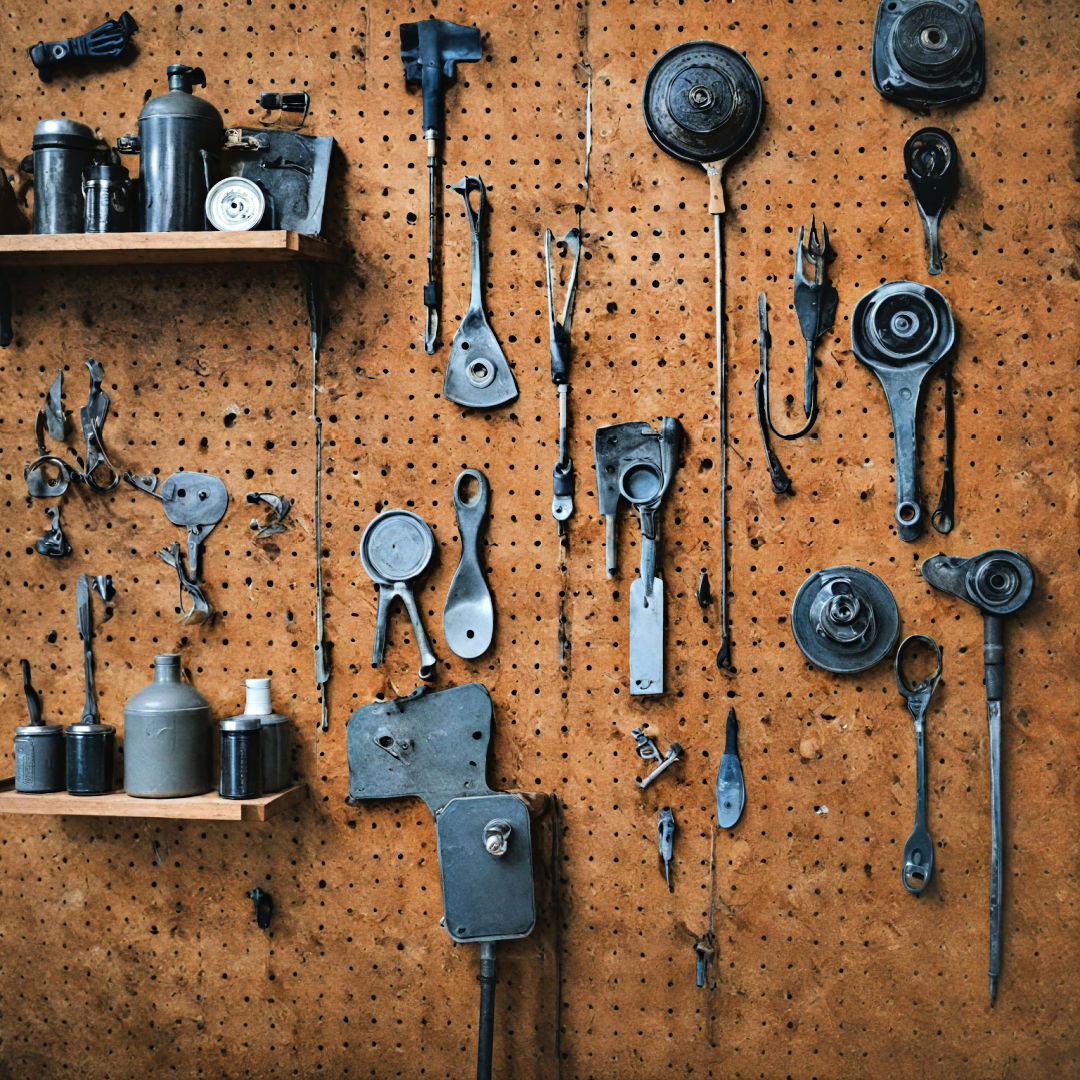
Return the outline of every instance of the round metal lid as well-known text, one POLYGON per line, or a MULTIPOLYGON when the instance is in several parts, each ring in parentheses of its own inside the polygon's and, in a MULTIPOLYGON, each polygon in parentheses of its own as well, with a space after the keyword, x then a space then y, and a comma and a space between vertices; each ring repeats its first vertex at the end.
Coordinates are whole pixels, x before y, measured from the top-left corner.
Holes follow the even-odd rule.
POLYGON ((893 594, 881 579, 869 571, 854 566, 837 566, 814 572, 808 577, 797 593, 792 606, 792 629, 797 643, 808 660, 823 669, 837 673, 855 673, 869 668, 885 657, 895 644, 899 629, 899 613, 893 594))
POLYGON ((68 735, 89 735, 115 733, 116 729, 114 726, 101 723, 87 723, 79 722, 69 725, 66 730, 68 735))
POLYGON ((941 293, 929 286, 907 281, 895 281, 879 286, 863 296, 856 305, 851 320, 852 347, 858 359, 865 364, 897 367, 920 363, 933 366, 947 354, 955 340, 955 326, 948 302, 941 293))
POLYGON ((221 720, 219 725, 221 731, 228 732, 247 732, 259 730, 262 725, 259 717, 239 715, 221 720))
POLYGON ((31 725, 19 726, 15 728, 15 733, 16 737, 25 736, 53 736, 64 731, 63 726, 58 724, 41 724, 39 725, 31 725))
POLYGON ((730 159, 745 147, 758 130, 764 109, 764 96, 761 83, 753 67, 743 56, 730 47, 714 42, 698 40, 681 44, 669 50, 656 60, 646 77, 643 95, 643 110, 646 126, 652 138, 663 151, 681 160, 700 164, 730 159))
POLYGON ((430 561, 434 551, 434 538, 430 528, 425 521, 412 511, 390 508, 371 521, 365 530, 360 543, 360 557, 365 570, 376 583, 387 584, 410 581, 422 573, 430 561))
POLYGON ((90 150, 96 146, 97 140, 92 128, 83 123, 66 118, 55 118, 39 121, 35 127, 32 143, 33 150, 51 146, 90 150))
POLYGON ((241 177, 227 177, 214 185, 207 194, 205 205, 206 216, 214 228, 220 231, 245 231, 253 229, 261 222, 266 210, 266 197, 261 187, 254 181, 241 177))

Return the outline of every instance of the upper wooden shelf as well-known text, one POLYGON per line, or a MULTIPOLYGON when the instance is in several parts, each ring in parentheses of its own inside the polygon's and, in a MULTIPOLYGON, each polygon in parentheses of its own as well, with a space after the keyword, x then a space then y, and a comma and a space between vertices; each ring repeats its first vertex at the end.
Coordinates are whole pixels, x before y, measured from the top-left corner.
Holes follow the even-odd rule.
POLYGON ((269 795, 249 800, 224 800, 216 792, 183 798, 135 798, 121 791, 92 796, 76 796, 63 792, 44 794, 25 794, 14 791, 14 778, 0 780, 0 813, 108 817, 240 821, 264 821, 299 803, 305 795, 306 786, 297 785, 269 795))
POLYGON ((242 232, 207 231, 142 233, 126 232, 92 234, 0 235, 0 266, 12 267, 41 266, 78 266, 140 264, 187 264, 221 262, 286 262, 307 260, 334 262, 342 260, 342 249, 320 238, 285 230, 252 231, 242 232))

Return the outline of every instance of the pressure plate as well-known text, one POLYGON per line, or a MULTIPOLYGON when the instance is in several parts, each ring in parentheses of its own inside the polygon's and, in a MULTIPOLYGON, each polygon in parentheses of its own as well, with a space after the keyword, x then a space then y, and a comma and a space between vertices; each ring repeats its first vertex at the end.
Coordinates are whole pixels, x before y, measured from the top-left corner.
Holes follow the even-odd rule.
POLYGON ((683 43, 669 50, 656 60, 646 78, 643 97, 643 109, 646 126, 652 138, 663 151, 681 160, 699 164, 727 160, 744 148, 754 136, 762 119, 764 100, 762 85, 753 67, 743 56, 728 46, 708 41, 700 40, 683 43))

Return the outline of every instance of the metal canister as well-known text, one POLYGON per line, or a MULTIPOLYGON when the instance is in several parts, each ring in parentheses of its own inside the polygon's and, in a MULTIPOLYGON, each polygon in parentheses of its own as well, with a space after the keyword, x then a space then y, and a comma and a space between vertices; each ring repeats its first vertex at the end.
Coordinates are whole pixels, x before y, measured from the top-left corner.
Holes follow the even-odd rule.
POLYGON ((261 745, 262 731, 259 717, 237 716, 220 721, 220 774, 219 793, 223 798, 234 799, 256 798, 264 794, 261 745))
POLYGON ((284 789, 290 783, 290 736, 289 717, 273 712, 271 700, 271 678, 246 679, 246 700, 244 716, 258 718, 262 729, 262 763, 264 792, 268 794, 284 789))
POLYGON ((65 790, 65 754, 63 726, 56 724, 34 724, 16 727, 14 743, 15 771, 15 790, 22 793, 47 793, 65 790))
POLYGON ((167 69, 169 92, 149 101, 139 113, 138 136, 124 135, 117 141, 120 152, 138 152, 140 156, 141 208, 141 227, 148 232, 202 230, 206 228, 204 209, 207 193, 219 177, 220 154, 224 139, 224 126, 219 112, 209 102, 192 94, 192 85, 207 85, 202 69, 170 64, 167 69))
POLYGON ((166 798, 204 794, 212 789, 211 754, 212 734, 210 705, 205 697, 191 685, 181 680, 180 655, 159 653, 154 659, 154 681, 127 701, 124 712, 124 748, 125 790, 131 796, 166 798))
POLYGON ((114 158, 109 160, 96 161, 90 165, 84 177, 83 186, 85 201, 85 233, 100 233, 130 231, 132 227, 133 213, 131 182, 126 168, 114 158))
POLYGON ((34 178, 33 233, 38 234, 82 233, 84 229, 84 200, 82 188, 83 173, 91 163, 97 142, 94 131, 85 124, 65 118, 42 120, 36 126, 32 142, 32 171, 34 178))
POLYGON ((67 791, 73 795, 97 795, 109 793, 113 788, 115 745, 115 727, 106 724, 80 722, 68 726, 65 739, 66 753, 67 791))

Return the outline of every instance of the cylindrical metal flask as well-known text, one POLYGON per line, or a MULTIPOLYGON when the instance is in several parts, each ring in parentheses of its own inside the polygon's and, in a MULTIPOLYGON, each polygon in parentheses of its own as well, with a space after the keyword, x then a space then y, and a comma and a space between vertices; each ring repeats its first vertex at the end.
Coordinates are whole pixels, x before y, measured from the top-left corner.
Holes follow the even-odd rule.
POLYGON ((115 727, 106 724, 80 722, 68 726, 65 737, 67 774, 67 791, 73 795, 97 795, 109 793, 113 788, 113 769, 115 753, 115 727))
POLYGON ((15 769, 15 790, 22 793, 47 793, 65 790, 65 754, 63 726, 58 724, 37 724, 16 727, 14 743, 15 769))
POLYGON ((100 233, 130 231, 132 227, 133 212, 131 184, 126 167, 113 160, 95 162, 90 165, 84 178, 83 188, 85 197, 85 233, 100 233))
POLYGON ((262 731, 258 717, 237 716, 220 721, 220 776, 219 793, 223 798, 234 799, 256 798, 264 794, 261 747, 262 731))
POLYGON ((267 678, 246 679, 246 700, 244 716, 255 717, 261 722, 262 734, 263 787, 266 794, 278 791, 288 786, 290 779, 290 737, 289 718, 273 711, 271 701, 271 680, 267 678))
POLYGON ((211 711, 207 699, 191 685, 181 681, 180 655, 160 654, 154 658, 154 681, 129 700, 124 711, 124 780, 127 793, 136 797, 181 797, 206 793, 211 790, 211 711))
POLYGON ((206 85, 205 76, 201 69, 171 64, 167 69, 169 92, 147 102, 139 114, 137 139, 125 134, 116 143, 121 152, 140 152, 141 228, 148 232, 205 230, 204 206, 208 192, 219 177, 224 128, 220 114, 210 103, 192 93, 193 84, 206 85))
POLYGON ((82 187, 83 173, 91 163, 97 140, 93 130, 85 124, 65 118, 42 120, 36 126, 32 142, 32 169, 34 180, 33 233, 38 234, 82 233, 84 229, 84 200, 82 187))

